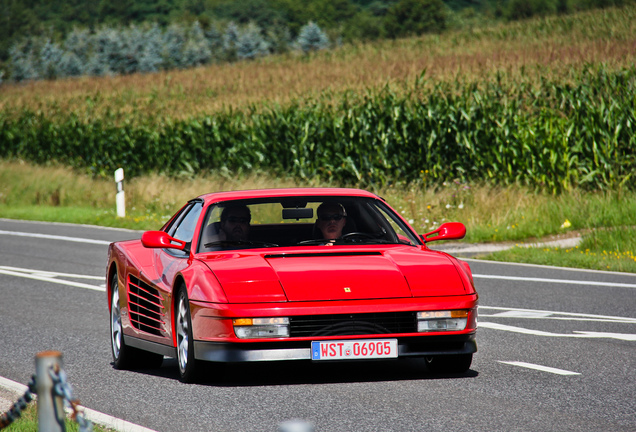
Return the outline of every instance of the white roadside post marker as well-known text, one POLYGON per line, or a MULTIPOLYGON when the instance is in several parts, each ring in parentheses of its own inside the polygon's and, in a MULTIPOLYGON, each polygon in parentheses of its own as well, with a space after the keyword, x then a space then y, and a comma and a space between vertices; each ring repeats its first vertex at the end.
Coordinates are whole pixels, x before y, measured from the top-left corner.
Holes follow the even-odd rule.
POLYGON ((124 178, 124 172, 123 168, 120 168, 115 171, 114 175, 117 189, 116 200, 116 211, 118 217, 125 217, 125 195, 123 182, 124 178))

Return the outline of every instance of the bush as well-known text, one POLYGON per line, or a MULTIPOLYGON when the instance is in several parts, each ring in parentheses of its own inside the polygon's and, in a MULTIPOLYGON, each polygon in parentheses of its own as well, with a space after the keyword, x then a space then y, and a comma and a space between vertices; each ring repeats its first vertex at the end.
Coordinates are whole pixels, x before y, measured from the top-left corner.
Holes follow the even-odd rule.
POLYGON ((417 35, 428 33, 438 33, 446 29, 446 16, 444 3, 440 0, 401 0, 388 10, 385 20, 385 28, 388 36, 394 38, 417 35))
MULTIPOLYGON (((511 0, 508 6, 507 18, 510 20, 520 20, 530 18, 534 16, 540 16, 554 13, 553 5, 547 0, 511 0)), ((559 6, 563 9, 563 3, 559 6)))
POLYGON ((250 23, 239 35, 236 44, 236 54, 239 59, 252 59, 269 54, 269 47, 267 43, 264 39, 261 33, 261 29, 254 23, 250 23))
POLYGON ((222 40, 222 44, 224 55, 223 54, 224 59, 232 61, 237 59, 237 48, 239 36, 239 28, 234 22, 230 22, 226 28, 222 40))
POLYGON ((15 81, 21 81, 41 78, 36 68, 34 58, 34 40, 27 40, 15 45, 10 49, 9 54, 11 60, 10 65, 11 78, 15 81))
POLYGON ((184 67, 190 67, 202 65, 207 63, 211 60, 212 56, 208 41, 199 23, 195 21, 189 31, 185 45, 184 51, 184 67))
POLYGON ((299 35, 296 41, 297 44, 303 52, 307 53, 313 51, 321 50, 327 48, 329 44, 329 40, 327 36, 316 23, 311 21, 301 28, 299 35))

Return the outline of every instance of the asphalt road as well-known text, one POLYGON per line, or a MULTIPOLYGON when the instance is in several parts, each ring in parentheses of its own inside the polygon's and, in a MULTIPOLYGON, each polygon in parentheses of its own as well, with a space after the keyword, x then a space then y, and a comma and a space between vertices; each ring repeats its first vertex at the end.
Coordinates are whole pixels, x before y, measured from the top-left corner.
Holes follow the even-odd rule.
POLYGON ((316 432, 348 431, 636 431, 636 274, 604 273, 470 260, 480 297, 479 351, 468 374, 442 376, 429 374, 420 361, 374 361, 366 363, 278 363, 239 365, 222 368, 212 367, 203 383, 192 385, 179 383, 175 360, 167 359, 159 370, 115 371, 111 364, 106 294, 103 290, 107 242, 140 236, 138 232, 81 226, 0 220, 0 376, 26 385, 34 370, 34 354, 48 349, 63 352, 65 369, 76 394, 85 406, 158 431, 276 431, 282 421, 301 418, 314 424, 316 432))

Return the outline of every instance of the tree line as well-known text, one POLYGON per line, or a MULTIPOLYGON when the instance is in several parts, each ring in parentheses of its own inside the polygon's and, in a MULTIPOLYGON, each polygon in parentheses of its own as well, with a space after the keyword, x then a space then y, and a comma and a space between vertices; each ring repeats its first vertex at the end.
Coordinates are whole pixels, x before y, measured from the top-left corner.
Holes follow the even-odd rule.
POLYGON ((0 6, 0 80, 44 79, 89 74, 149 72, 162 69, 188 67, 216 61, 233 61, 299 49, 306 52, 355 41, 402 37, 432 33, 498 20, 514 20, 543 15, 624 4, 635 0, 302 0, 83 0, 4 0, 0 6))
POLYGON ((214 25, 205 29, 196 21, 191 24, 174 23, 163 30, 158 24, 132 24, 126 27, 102 27, 93 32, 86 29, 73 29, 60 44, 46 37, 28 38, 10 48, 9 70, 11 79, 15 81, 62 78, 85 75, 100 76, 120 74, 145 73, 171 69, 183 69, 221 61, 245 60, 293 49, 307 52, 328 48, 329 38, 316 23, 310 22, 301 28, 298 37, 293 40, 288 32, 265 32, 257 25, 251 22, 241 27, 232 21, 222 29, 214 25))

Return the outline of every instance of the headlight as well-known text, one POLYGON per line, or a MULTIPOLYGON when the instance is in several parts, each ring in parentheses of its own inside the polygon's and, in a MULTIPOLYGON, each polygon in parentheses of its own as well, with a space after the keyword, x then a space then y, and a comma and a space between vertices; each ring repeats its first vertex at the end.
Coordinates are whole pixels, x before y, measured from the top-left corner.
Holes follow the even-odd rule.
POLYGON ((418 332, 449 331, 460 331, 466 328, 469 310, 451 310, 449 311, 425 311, 417 313, 418 325, 418 332))
POLYGON ((241 318, 233 320, 234 330, 237 337, 242 339, 263 338, 289 337, 289 318, 285 317, 276 317, 272 318, 241 318))

